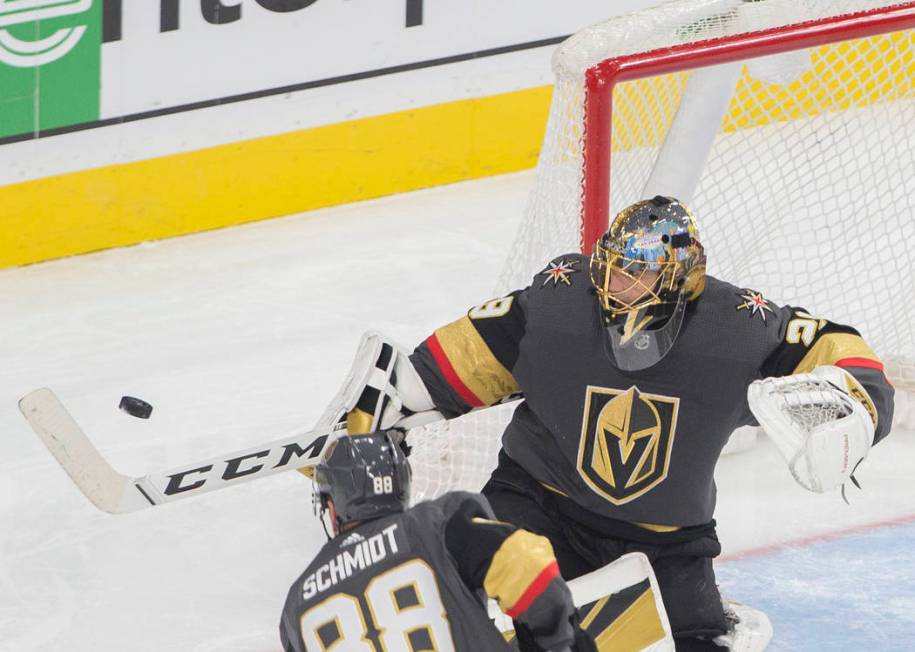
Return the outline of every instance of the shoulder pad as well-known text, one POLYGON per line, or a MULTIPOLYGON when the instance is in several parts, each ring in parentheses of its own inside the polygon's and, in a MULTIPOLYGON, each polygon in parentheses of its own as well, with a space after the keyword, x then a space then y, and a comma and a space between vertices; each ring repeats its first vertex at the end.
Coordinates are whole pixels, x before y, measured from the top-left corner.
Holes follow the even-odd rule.
POLYGON ((762 293, 750 288, 736 286, 712 277, 707 277, 705 292, 697 300, 704 311, 711 311, 733 316, 735 323, 744 322, 749 324, 758 323, 764 326, 777 325, 780 321, 780 309, 779 305, 765 297, 762 293))

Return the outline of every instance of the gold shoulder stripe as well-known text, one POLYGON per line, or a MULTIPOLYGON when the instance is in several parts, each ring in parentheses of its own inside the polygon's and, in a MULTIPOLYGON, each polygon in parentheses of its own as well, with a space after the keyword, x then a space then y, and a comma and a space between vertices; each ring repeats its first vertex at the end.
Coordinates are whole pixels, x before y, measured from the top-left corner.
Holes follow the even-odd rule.
POLYGON ((452 369, 460 381, 484 405, 493 405, 506 396, 518 391, 518 385, 510 372, 498 361, 468 317, 464 316, 460 319, 436 330, 434 335, 452 369))
MULTIPOLYGON (((795 369, 794 374, 806 373, 821 365, 834 365, 843 360, 854 358, 862 362, 869 361, 876 363, 875 367, 883 368, 879 359, 866 342, 858 335, 843 333, 831 333, 820 337, 795 369)), ((878 414, 875 406, 868 393, 850 373, 846 378, 846 389, 849 395, 863 405, 871 418, 876 429, 878 422, 878 414)))
POLYGON ((879 362, 879 358, 862 338, 858 335, 847 333, 829 333, 821 336, 813 345, 791 374, 808 373, 818 366, 827 365, 833 365, 844 358, 861 358, 879 362))
POLYGON ((493 558, 484 580, 484 589, 487 595, 497 601, 504 612, 509 613, 517 604, 546 568, 555 563, 555 558, 552 547, 548 539, 525 530, 518 530, 503 541, 493 558))

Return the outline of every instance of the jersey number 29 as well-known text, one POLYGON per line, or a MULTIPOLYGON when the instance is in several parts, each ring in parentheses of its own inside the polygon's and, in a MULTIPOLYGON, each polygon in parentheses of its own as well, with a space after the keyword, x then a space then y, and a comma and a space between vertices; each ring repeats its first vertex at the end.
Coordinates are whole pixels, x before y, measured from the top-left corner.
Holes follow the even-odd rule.
POLYGON ((387 652, 413 652, 418 649, 440 652, 454 652, 454 645, 446 613, 434 574, 430 567, 419 559, 414 559, 379 575, 370 581, 365 591, 365 600, 370 613, 365 614, 357 598, 345 593, 334 594, 303 614, 300 621, 302 637, 307 651, 387 652), (379 651, 368 637, 367 614, 371 617, 378 631, 382 649, 379 651))

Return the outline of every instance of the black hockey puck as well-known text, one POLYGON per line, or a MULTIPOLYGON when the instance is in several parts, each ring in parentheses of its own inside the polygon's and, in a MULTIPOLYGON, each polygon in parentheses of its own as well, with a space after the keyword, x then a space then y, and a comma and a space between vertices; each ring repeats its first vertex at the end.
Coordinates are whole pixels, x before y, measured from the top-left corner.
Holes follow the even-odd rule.
POLYGON ((137 418, 148 419, 150 416, 153 408, 150 404, 138 398, 129 396, 123 396, 120 400, 119 409, 137 418))

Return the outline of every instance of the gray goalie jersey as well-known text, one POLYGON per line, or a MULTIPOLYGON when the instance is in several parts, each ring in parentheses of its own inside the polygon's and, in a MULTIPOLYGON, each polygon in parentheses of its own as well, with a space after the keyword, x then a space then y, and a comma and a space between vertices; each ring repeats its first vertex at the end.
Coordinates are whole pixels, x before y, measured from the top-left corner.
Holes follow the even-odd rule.
POLYGON ((849 371, 860 383, 851 393, 867 408, 876 427, 876 442, 887 434, 892 420, 892 388, 885 379, 881 362, 856 331, 791 306, 778 307, 755 292, 709 277, 703 295, 689 304, 678 339, 666 357, 648 369, 627 373, 614 367, 605 351, 606 340, 588 272, 588 257, 572 254, 554 259, 526 288, 473 308, 462 318, 435 331, 410 356, 440 411, 449 418, 520 393, 524 396, 503 436, 503 451, 539 482, 597 515, 642 525, 680 527, 709 523, 715 504, 714 467, 733 429, 755 423, 746 401, 747 385, 759 378, 808 372, 820 365, 838 365, 849 371))
POLYGON ((551 547, 545 539, 505 523, 492 520, 492 511, 483 496, 455 491, 401 513, 363 523, 331 539, 289 590, 280 625, 281 638, 285 652, 318 652, 334 649, 356 652, 434 650, 442 652, 501 652, 511 649, 489 618, 485 606, 485 594, 497 599, 502 609, 513 618, 535 626, 548 626, 556 622, 567 622, 573 608, 569 591, 562 579, 551 547))

